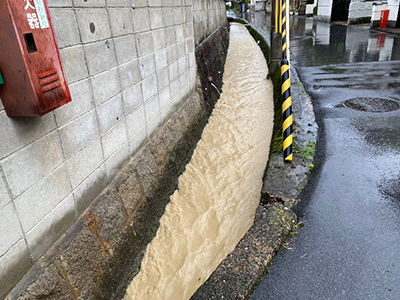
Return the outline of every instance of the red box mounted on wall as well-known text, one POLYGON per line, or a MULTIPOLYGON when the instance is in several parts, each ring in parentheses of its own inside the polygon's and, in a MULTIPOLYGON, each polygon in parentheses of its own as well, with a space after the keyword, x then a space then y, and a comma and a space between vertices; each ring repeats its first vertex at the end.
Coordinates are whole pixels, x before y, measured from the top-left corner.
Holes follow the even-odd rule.
POLYGON ((387 26, 389 14, 389 10, 382 10, 381 13, 379 27, 386 28, 387 26))
POLYGON ((0 96, 8 116, 41 116, 72 100, 68 87, 54 30, 50 17, 48 6, 46 0, 1 0, 0 7, 0 71, 5 83, 0 85, 0 96))

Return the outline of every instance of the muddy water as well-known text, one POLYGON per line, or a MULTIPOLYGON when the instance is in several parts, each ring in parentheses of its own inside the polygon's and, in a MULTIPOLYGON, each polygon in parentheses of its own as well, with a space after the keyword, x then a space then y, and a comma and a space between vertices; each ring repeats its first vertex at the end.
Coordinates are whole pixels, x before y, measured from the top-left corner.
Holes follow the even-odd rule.
POLYGON ((268 70, 263 54, 243 25, 231 24, 230 42, 223 80, 225 84, 220 98, 186 169, 179 179, 179 189, 174 192, 160 222, 160 227, 155 237, 148 247, 142 263, 141 270, 128 287, 126 299, 188 299, 209 276, 218 265, 236 245, 253 223, 255 211, 259 203, 263 172, 267 161, 273 125, 272 83, 265 79, 268 70))

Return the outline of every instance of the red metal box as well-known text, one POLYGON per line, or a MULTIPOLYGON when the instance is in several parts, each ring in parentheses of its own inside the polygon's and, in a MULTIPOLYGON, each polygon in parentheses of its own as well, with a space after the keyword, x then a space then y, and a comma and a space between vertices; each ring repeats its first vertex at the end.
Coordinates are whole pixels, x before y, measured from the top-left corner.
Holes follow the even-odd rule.
POLYGON ((387 26, 389 14, 389 10, 382 10, 381 13, 379 27, 386 28, 387 26))
POLYGON ((4 84, 0 85, 0 96, 8 116, 41 116, 72 100, 71 99, 54 30, 50 17, 48 6, 46 0, 0 0, 0 72, 4 80, 4 84))

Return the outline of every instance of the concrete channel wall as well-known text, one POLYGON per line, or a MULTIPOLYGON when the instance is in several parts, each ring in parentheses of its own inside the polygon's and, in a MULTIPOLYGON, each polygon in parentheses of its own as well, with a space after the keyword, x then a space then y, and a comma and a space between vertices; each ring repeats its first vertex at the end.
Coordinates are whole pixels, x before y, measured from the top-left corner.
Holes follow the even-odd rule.
POLYGON ((209 83, 204 77, 212 77, 215 84, 221 88, 224 61, 229 37, 224 0, 52 0, 48 1, 72 97, 72 102, 40 118, 9 118, 0 106, 1 139, 0 148, 0 230, 2 237, 0 244, 0 300, 12 290, 6 299, 117 299, 123 296, 125 286, 137 271, 146 245, 154 235, 170 193, 176 188, 177 179, 189 159, 212 107, 209 83))

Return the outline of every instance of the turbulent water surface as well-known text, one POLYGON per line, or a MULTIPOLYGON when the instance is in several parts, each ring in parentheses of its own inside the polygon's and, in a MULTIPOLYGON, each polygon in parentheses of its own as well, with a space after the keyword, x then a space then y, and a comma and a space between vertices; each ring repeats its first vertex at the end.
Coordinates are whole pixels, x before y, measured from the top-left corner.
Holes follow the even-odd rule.
POLYGON ((244 26, 239 24, 231 24, 230 42, 223 80, 225 84, 220 98, 186 169, 179 179, 179 189, 174 192, 160 221, 160 226, 155 237, 147 248, 140 271, 128 287, 126 299, 188 299, 211 274, 219 264, 236 245, 253 223, 255 212, 259 202, 263 174, 268 157, 273 124, 272 84, 266 77, 268 70, 263 54, 244 26))

